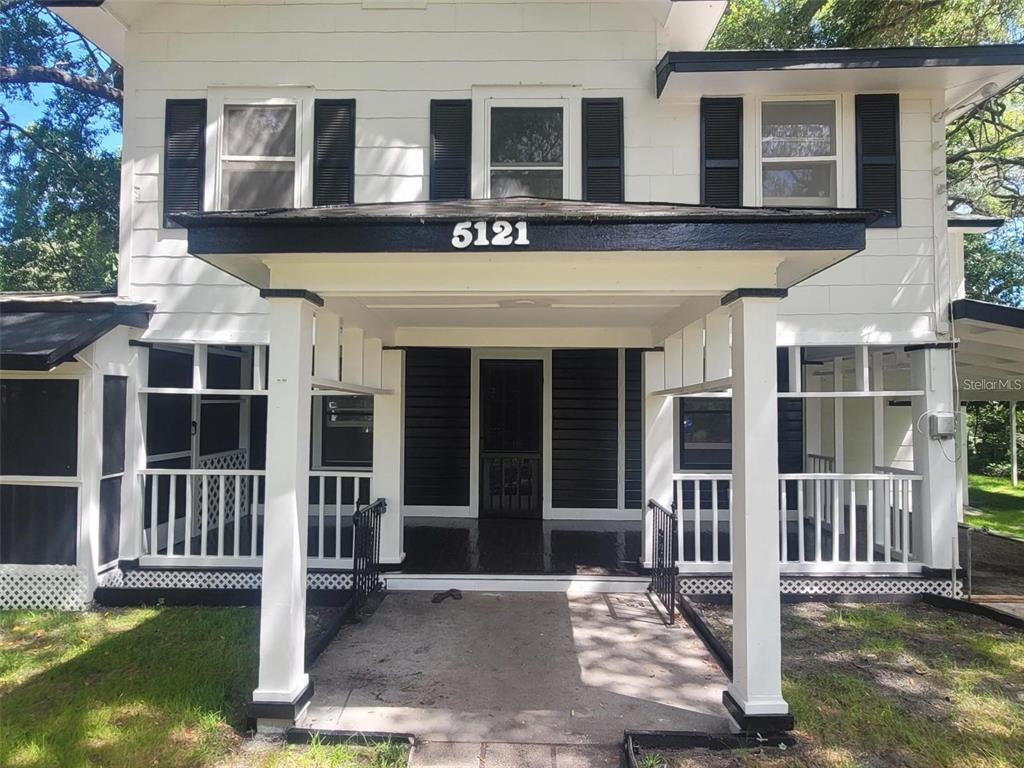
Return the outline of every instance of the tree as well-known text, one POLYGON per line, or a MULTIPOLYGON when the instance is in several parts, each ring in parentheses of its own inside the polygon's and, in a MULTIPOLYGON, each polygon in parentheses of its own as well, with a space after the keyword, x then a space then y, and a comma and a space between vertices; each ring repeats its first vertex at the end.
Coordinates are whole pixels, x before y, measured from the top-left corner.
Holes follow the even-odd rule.
POLYGON ((0 290, 76 291, 113 289, 116 281, 118 234, 119 154, 103 147, 108 136, 119 131, 121 116, 121 68, 56 16, 27 0, 0 0, 0 92, 4 97, 0 113, 0 290), (22 125, 12 115, 15 100, 35 104, 41 112, 40 118, 22 125))
MULTIPOLYGON (((732 0, 709 47, 718 49, 747 48, 882 47, 916 45, 969 45, 1018 42, 1024 29, 1024 0, 732 0)), ((994 216, 1013 217, 1024 214, 1024 90, 1019 82, 1002 93, 970 109, 947 126, 947 169, 950 204, 994 216)))
POLYGON ((995 303, 1013 306, 1024 306, 1024 251, 1022 233, 1024 222, 1017 220, 991 236, 969 235, 965 236, 965 272, 967 297, 995 303))

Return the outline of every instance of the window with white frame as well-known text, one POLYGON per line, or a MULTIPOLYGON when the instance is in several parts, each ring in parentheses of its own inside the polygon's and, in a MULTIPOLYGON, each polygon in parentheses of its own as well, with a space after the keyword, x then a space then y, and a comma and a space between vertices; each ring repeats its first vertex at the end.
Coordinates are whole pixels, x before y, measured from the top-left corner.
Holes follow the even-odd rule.
POLYGON ((491 106, 489 111, 488 184, 490 198, 528 196, 556 199, 565 198, 567 181, 566 162, 566 108, 562 106, 491 106))
POLYGON ((837 107, 834 99, 800 101, 762 101, 760 143, 762 205, 782 207, 836 207, 838 192, 837 107))
POLYGON ((231 103, 224 105, 223 114, 220 165, 220 208, 226 210, 291 207, 297 205, 298 146, 299 134, 297 104, 262 103, 258 104, 231 103))

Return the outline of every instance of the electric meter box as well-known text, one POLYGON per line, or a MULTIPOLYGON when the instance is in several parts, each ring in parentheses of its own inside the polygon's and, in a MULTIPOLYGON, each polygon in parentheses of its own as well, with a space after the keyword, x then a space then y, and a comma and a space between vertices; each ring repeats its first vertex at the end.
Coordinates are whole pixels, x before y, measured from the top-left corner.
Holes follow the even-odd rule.
POLYGON ((949 439, 955 437, 956 423, 955 416, 951 413, 934 413, 929 416, 929 437, 936 440, 949 439))

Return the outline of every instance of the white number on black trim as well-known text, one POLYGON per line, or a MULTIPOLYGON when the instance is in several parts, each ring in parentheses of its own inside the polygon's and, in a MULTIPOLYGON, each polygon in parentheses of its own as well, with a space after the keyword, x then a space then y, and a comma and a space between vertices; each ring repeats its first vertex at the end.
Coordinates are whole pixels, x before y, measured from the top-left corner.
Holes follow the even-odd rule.
POLYGON ((456 223, 453 229, 452 242, 453 247, 459 249, 463 249, 469 246, 473 240, 473 234, 470 221, 456 223))
POLYGON ((491 241, 491 245, 495 246, 504 247, 512 245, 513 241, 512 236, 513 227, 508 221, 497 221, 493 223, 493 229, 494 235, 491 241))
POLYGON ((529 245, 527 222, 520 221, 513 224, 507 221, 500 220, 489 224, 484 221, 466 221, 455 224, 453 228, 451 242, 453 247, 457 249, 465 249, 471 246, 482 247, 492 246, 497 247, 522 246, 529 245), (488 233, 489 226, 491 234, 489 238, 488 233), (516 234, 513 240, 513 230, 516 234))

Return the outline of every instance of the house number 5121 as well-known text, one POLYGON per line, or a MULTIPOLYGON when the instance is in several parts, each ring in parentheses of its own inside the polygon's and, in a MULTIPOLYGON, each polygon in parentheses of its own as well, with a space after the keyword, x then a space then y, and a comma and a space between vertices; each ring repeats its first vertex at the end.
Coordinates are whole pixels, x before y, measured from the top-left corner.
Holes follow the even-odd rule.
POLYGON ((471 246, 482 247, 492 246, 496 247, 519 246, 529 245, 527 222, 520 221, 513 224, 507 221, 500 220, 489 223, 484 221, 468 222, 460 222, 454 225, 451 243, 456 249, 464 249, 471 246))

